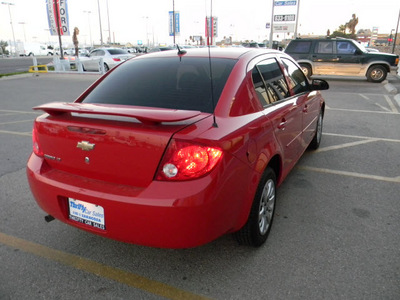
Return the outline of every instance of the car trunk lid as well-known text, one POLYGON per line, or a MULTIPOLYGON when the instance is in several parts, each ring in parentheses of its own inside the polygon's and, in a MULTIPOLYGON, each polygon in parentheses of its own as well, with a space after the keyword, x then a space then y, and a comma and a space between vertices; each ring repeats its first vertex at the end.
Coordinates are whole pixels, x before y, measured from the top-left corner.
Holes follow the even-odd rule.
POLYGON ((33 108, 44 111, 49 115, 41 115, 35 122, 35 134, 47 164, 53 169, 79 175, 88 178, 126 185, 141 187, 147 186, 153 179, 165 149, 174 133, 209 115, 194 111, 155 108, 135 107, 120 105, 69 103, 51 103, 33 108))

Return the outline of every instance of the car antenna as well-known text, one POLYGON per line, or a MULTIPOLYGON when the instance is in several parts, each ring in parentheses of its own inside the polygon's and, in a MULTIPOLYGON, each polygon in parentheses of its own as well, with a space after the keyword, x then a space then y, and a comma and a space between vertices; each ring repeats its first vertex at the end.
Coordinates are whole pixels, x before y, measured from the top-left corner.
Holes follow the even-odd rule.
POLYGON ((212 0, 211 0, 210 11, 211 16, 210 17, 208 22, 207 20, 207 26, 208 40, 207 38, 208 47, 207 45, 208 51, 209 64, 210 74, 210 80, 211 96, 212 104, 213 118, 213 122, 212 126, 216 128, 218 128, 218 125, 216 121, 215 110, 214 87, 213 84, 212 61, 211 63, 211 48, 208 41, 209 41, 210 34, 212 34, 211 31, 212 18, 212 0))
POLYGON ((176 44, 176 46, 178 50, 178 55, 182 55, 187 53, 187 51, 183 49, 180 48, 178 44, 176 44))

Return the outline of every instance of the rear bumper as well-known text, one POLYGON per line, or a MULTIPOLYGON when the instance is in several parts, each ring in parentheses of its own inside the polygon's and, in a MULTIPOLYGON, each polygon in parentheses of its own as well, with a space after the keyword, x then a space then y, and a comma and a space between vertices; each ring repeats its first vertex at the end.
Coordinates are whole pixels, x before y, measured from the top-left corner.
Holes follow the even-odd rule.
MULTIPOLYGON (((128 186, 111 184, 50 169, 44 159, 32 154, 28 162, 26 171, 31 190, 38 204, 43 210, 57 219, 68 224, 99 235, 124 242, 163 248, 187 248, 199 246, 209 242, 228 232, 238 230, 243 224, 243 218, 244 210, 249 210, 253 197, 248 195, 253 193, 246 186, 246 182, 234 182, 238 176, 222 177, 214 173, 196 180, 184 182, 171 182, 153 181, 147 188, 139 188, 128 186), (70 219, 68 197, 104 207, 105 225, 105 230, 86 225, 70 219)), ((252 176, 241 177, 250 181, 252 176)))

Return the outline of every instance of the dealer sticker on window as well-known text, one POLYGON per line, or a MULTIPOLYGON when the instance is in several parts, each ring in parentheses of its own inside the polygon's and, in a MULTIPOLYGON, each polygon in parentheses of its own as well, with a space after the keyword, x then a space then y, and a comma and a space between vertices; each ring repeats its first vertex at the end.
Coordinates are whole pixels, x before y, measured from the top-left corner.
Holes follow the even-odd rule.
POLYGON ((104 210, 101 206, 78 200, 72 198, 68 198, 69 202, 69 218, 72 220, 100 229, 105 230, 105 221, 104 210))

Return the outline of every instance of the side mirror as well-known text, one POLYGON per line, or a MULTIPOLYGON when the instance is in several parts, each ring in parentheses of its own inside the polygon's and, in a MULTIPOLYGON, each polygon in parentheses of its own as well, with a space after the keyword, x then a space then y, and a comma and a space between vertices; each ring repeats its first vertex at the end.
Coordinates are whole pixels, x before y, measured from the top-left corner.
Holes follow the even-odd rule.
POLYGON ((325 90, 329 89, 329 85, 327 81, 320 79, 313 79, 311 83, 311 86, 312 90, 325 90))

